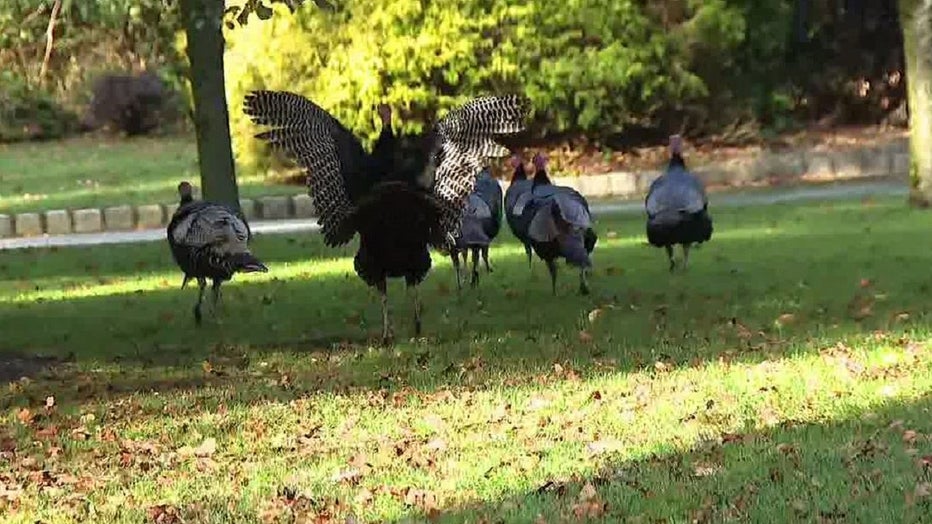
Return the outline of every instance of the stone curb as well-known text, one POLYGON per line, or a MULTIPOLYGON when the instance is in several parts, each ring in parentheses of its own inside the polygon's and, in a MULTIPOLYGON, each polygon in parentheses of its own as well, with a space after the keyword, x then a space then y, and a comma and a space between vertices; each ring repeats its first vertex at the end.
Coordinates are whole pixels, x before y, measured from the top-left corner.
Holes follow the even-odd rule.
MULTIPOLYGON (((855 179, 888 176, 907 176, 909 167, 908 139, 899 138, 880 144, 836 150, 813 148, 777 152, 764 150, 756 154, 711 164, 690 166, 712 191, 717 188, 855 179)), ((132 230, 166 227, 177 207, 176 203, 133 206, 126 205, 110 206, 99 209, 56 210, 21 213, 13 215, 0 214, 0 238, 132 230)), ((614 172, 602 175, 575 177, 553 177, 554 184, 571 186, 590 198, 614 197, 627 198, 643 197, 652 181, 661 173, 658 169, 635 172, 614 172)), ((312 199, 306 193, 289 196, 271 196, 240 200, 240 205, 247 219, 277 220, 315 217, 316 213, 312 199)), ((507 189, 508 181, 502 180, 503 189, 507 189)))

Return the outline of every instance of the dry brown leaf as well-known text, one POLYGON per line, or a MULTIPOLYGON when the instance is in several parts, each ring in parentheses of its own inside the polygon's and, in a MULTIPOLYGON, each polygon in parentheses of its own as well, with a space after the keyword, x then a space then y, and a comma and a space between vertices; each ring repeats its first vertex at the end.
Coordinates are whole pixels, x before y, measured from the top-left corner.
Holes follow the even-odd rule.
POLYGON ((907 430, 903 432, 902 438, 903 442, 907 444, 913 444, 916 440, 918 436, 917 432, 913 430, 907 430))
POLYGON ((332 481, 336 483, 341 483, 345 482, 353 485, 357 484, 362 476, 361 472, 355 468, 351 468, 346 470, 336 472, 331 478, 332 481))
POLYGON ((578 497, 578 502, 571 507, 574 515, 577 519, 596 518, 603 516, 607 508, 607 504, 600 498, 595 488, 591 483, 587 482, 582 488, 578 497))
POLYGON ((579 333, 579 339, 581 343, 588 344, 592 342, 593 340, 593 336, 585 330, 581 330, 579 333))
POLYGON ((147 509, 147 516, 150 522, 157 524, 176 524, 182 522, 178 509, 170 505, 164 504, 160 505, 152 506, 147 509))
POLYGON ((216 452, 217 446, 216 440, 212 436, 204 440, 198 447, 193 450, 194 455, 198 457, 208 457, 212 455, 216 452))
POLYGON ((17 413, 17 419, 24 425, 28 425, 33 422, 35 417, 33 413, 27 408, 21 408, 17 413))
POLYGON ((596 308, 588 313, 588 320, 590 323, 594 323, 599 317, 602 313, 604 311, 600 308, 596 308))
POLYGON ((354 501, 357 505, 361 506, 365 506, 370 504, 374 499, 374 494, 368 489, 364 488, 355 496, 354 501))
POLYGON ((593 455, 599 455, 623 449, 624 446, 622 442, 618 440, 608 439, 606 440, 599 440, 592 442, 587 445, 587 450, 593 455))

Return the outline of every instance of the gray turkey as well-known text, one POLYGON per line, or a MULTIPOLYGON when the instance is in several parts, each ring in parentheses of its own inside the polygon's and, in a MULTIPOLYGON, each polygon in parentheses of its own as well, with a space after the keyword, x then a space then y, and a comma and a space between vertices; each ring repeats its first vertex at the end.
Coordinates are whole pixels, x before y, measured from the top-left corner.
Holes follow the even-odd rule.
POLYGON ((465 208, 459 235, 456 237, 454 246, 451 250, 451 257, 456 274, 458 290, 461 286, 460 269, 460 255, 465 266, 470 250, 472 255, 471 286, 477 286, 479 277, 478 265, 480 254, 488 273, 492 272, 489 262, 489 247, 501 228, 503 195, 500 183, 492 177, 487 166, 479 173, 474 190, 469 196, 465 208))
POLYGON ((255 124, 272 127, 256 136, 295 159, 307 172, 309 191, 319 212, 319 220, 326 244, 333 246, 346 244, 359 232, 360 241, 353 263, 356 273, 367 285, 375 287, 381 295, 383 343, 392 339, 387 300, 387 278, 404 278, 408 288, 413 288, 415 334, 421 333, 420 304, 417 289, 431 267, 430 246, 449 253, 459 229, 465 203, 475 184, 476 175, 486 158, 507 155, 509 151, 494 141, 494 136, 522 132, 529 107, 525 98, 514 95, 481 97, 451 111, 433 126, 422 149, 400 156, 391 128, 389 111, 383 113, 383 130, 373 154, 367 154, 358 139, 336 119, 312 101, 293 93, 260 90, 245 96, 244 111, 255 124))
POLYGON ((546 159, 538 153, 533 160, 536 170, 531 189, 519 197, 514 210, 516 235, 525 235, 534 251, 545 263, 551 276, 552 290, 556 294, 557 267, 556 260, 562 257, 568 264, 580 268, 580 294, 589 294, 588 275, 592 266, 591 255, 598 238, 593 228, 588 202, 582 195, 572 188, 553 185, 546 171, 546 159))
POLYGON ((698 178, 688 170, 682 155, 682 139, 677 135, 672 135, 669 142, 670 156, 667 168, 662 175, 652 182, 645 200, 645 208, 647 216, 646 230, 649 243, 654 246, 665 248, 669 261, 669 269, 672 273, 676 266, 673 249, 676 244, 681 244, 683 252, 683 270, 688 266, 689 249, 692 244, 700 244, 711 239, 713 228, 712 220, 708 210, 708 200, 704 186, 698 178))
POLYGON ((520 213, 516 213, 516 208, 519 201, 522 200, 522 195, 530 193, 532 186, 532 181, 527 178, 523 160, 520 156, 516 155, 511 158, 514 171, 509 186, 505 193, 504 200, 506 219, 512 232, 519 240, 522 244, 525 250, 527 256, 529 267, 532 262, 532 250, 530 240, 527 235, 526 228, 518 227, 520 222, 519 217, 520 213))
POLYGON ((194 201, 191 183, 181 182, 178 187, 180 199, 179 205, 167 227, 167 238, 173 258, 184 274, 182 289, 193 279, 197 280, 199 288, 198 300, 194 308, 194 317, 196 324, 200 325, 202 320, 201 308, 208 279, 212 280, 212 309, 215 313, 220 296, 222 283, 231 279, 235 273, 267 272, 268 268, 253 255, 248 248, 251 232, 245 219, 236 211, 225 205, 201 201, 194 201))

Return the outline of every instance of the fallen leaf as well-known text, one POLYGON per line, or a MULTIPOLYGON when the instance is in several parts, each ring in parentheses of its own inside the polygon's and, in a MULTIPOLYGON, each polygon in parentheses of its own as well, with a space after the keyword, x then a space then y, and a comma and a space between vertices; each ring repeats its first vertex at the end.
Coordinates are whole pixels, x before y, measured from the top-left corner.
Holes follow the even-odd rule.
POLYGON ((903 432, 902 438, 903 442, 907 444, 913 444, 916 440, 918 436, 917 432, 913 430, 907 430, 903 432))
POLYGON ((17 419, 24 425, 28 425, 33 422, 35 417, 33 413, 27 408, 21 408, 17 413, 17 419))
POLYGON ((579 333, 579 339, 581 343, 587 344, 592 342, 593 340, 593 336, 585 330, 581 330, 579 333))
POLYGON ((38 438, 45 439, 50 439, 54 438, 58 436, 58 427, 54 425, 49 426, 38 430, 34 433, 38 438))
POLYGON ((357 505, 361 506, 365 506, 371 503, 374 499, 374 494, 369 490, 364 488, 355 496, 354 501, 357 505))
POLYGON ((780 327, 789 325, 793 323, 796 319, 795 314, 789 313, 782 314, 776 319, 775 324, 780 327))
POLYGON ((157 524, 174 524, 182 522, 177 508, 170 505, 164 504, 160 505, 152 506, 147 509, 147 516, 150 522, 157 524))
POLYGON ((593 310, 588 313, 588 319, 590 323, 594 323, 602 313, 603 311, 602 309, 598 308, 593 310))
POLYGON ((217 444, 215 439, 213 437, 209 437, 204 440, 198 447, 193 450, 195 456, 200 457, 209 457, 215 453, 217 444))
POLYGON ((360 479, 362 475, 358 469, 353 468, 345 470, 336 472, 331 478, 332 481, 336 483, 341 483, 346 482, 352 484, 357 484, 360 479))
POLYGON ((53 396, 49 396, 46 398, 45 405, 46 409, 50 409, 54 407, 55 405, 55 397, 53 396))
POLYGON ((859 287, 864 288, 870 287, 872 284, 872 280, 867 278, 862 278, 859 283, 859 287))
POLYGON ((617 440, 598 440, 587 444, 587 450, 594 455, 599 455, 620 450, 624 447, 622 442, 617 440))
POLYGON ((595 488, 591 483, 587 482, 583 487, 578 497, 578 502, 572 506, 573 515, 578 519, 597 518, 603 516, 607 508, 607 504, 600 498, 595 488))

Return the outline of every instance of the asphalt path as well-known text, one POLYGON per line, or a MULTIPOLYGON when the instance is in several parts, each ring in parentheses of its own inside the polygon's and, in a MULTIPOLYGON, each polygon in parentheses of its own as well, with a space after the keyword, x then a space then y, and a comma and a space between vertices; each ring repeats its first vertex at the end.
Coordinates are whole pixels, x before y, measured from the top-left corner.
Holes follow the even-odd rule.
MULTIPOLYGON (((756 205, 770 205, 787 202, 811 200, 839 200, 879 196, 906 196, 909 191, 902 181, 884 181, 845 183, 817 186, 800 186, 785 188, 715 193, 709 194, 710 208, 756 205)), ((0 250, 48 247, 86 246, 161 241, 166 240, 166 230, 161 228, 149 230, 92 233, 0 239, 0 250)), ((255 235, 300 233, 316 233, 320 228, 315 218, 307 219, 273 220, 258 220, 249 224, 255 235)), ((590 205, 593 215, 643 213, 643 200, 595 201, 590 205)))

